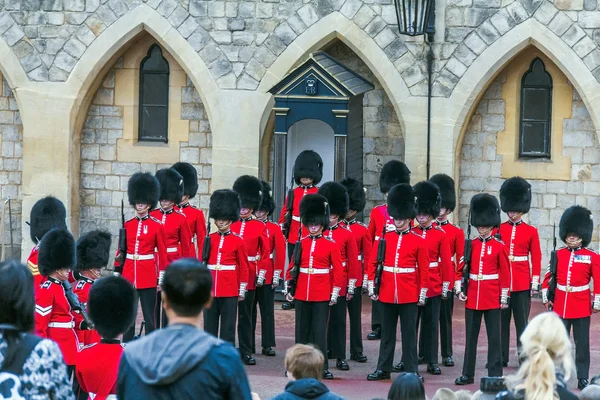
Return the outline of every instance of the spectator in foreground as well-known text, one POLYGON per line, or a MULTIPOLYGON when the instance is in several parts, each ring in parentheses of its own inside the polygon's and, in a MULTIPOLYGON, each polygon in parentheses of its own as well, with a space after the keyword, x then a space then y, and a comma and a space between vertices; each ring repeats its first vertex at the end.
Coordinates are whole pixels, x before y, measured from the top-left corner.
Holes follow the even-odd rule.
POLYGON ((128 344, 122 356, 117 385, 118 399, 176 399, 180 400, 195 399, 235 399, 248 400, 252 398, 247 377, 238 352, 230 343, 220 340, 198 328, 202 317, 202 310, 210 305, 211 297, 212 279, 210 271, 196 259, 184 258, 171 263, 166 270, 161 287, 163 306, 169 322, 167 327, 128 344))
POLYGON ((532 319, 521 336, 523 362, 516 375, 506 377, 506 385, 509 389, 498 394, 496 398, 504 400, 520 399, 531 400, 548 400, 555 399, 566 400, 577 399, 576 395, 568 391, 565 383, 569 378, 574 365, 571 354, 571 344, 566 329, 556 329, 562 325, 561 319, 553 312, 545 312, 532 319))
POLYGON ((388 400, 426 400, 424 387, 420 377, 414 373, 409 373, 405 372, 398 375, 392 384, 388 393, 388 400))
MULTIPOLYGON (((11 260, 0 264, 0 334, 0 370, 4 372, 11 372, 17 377, 21 385, 19 394, 26 399, 70 400, 74 398, 66 367, 60 349, 56 343, 48 339, 42 339, 30 333, 34 327, 34 312, 35 304, 34 297, 33 276, 28 269, 17 261, 11 260)), ((7 378, 3 376, 3 381, 6 382, 7 378)))
POLYGON ((600 386, 592 384, 585 388, 581 391, 579 399, 582 400, 600 400, 600 386))
MULTIPOLYGON (((436 392, 433 397, 432 400, 457 400, 457 397, 455 393, 451 390, 447 388, 441 388, 436 391, 436 392)), ((470 400, 470 396, 469 399, 470 400)))
POLYGON ((467 390, 459 390, 454 393, 457 399, 458 400, 472 400, 473 394, 473 393, 467 390))
POLYGON ((600 385, 600 374, 598 374, 591 379, 590 384, 593 385, 600 385))
POLYGON ((336 394, 329 391, 326 385, 321 382, 322 372, 324 357, 320 350, 311 345, 297 344, 286 350, 285 361, 285 366, 289 381, 284 392, 273 398, 272 400, 297 400, 301 399, 322 400, 337 400, 342 398, 336 394))

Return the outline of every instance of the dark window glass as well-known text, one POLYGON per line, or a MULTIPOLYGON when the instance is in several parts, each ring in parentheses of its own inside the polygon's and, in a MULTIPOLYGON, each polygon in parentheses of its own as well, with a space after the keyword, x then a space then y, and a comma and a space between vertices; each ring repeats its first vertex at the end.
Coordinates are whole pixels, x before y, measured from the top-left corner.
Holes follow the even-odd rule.
POLYGON ((139 141, 143 141, 168 142, 168 122, 169 78, 169 66, 167 61, 162 55, 162 51, 158 45, 154 45, 150 47, 147 55, 142 61, 140 67, 139 124, 139 141))
POLYGON ((520 121, 519 144, 519 156, 531 158, 550 158, 551 119, 552 97, 552 78, 546 71, 543 63, 539 58, 535 58, 532 62, 528 71, 523 75, 521 83, 521 98, 520 121))

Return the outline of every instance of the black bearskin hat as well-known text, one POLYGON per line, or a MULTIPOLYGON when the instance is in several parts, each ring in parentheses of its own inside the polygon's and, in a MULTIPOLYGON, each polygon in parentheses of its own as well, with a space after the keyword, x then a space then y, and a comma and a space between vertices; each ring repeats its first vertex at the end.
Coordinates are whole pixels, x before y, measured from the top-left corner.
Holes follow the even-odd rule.
POLYGON ((134 206, 137 204, 149 204, 151 209, 156 207, 160 194, 160 185, 157 179, 148 172, 143 173, 138 171, 137 173, 133 174, 128 183, 128 197, 130 205, 134 206))
POLYGON ((52 229, 43 237, 39 245, 38 266, 41 275, 48 276, 55 271, 65 268, 72 269, 75 265, 75 242, 71 233, 63 229, 52 229))
POLYGON ((403 183, 393 186, 389 191, 387 199, 387 207, 389 215, 394 219, 398 220, 411 219, 411 220, 415 218, 417 214, 416 203, 416 194, 413 188, 407 183, 403 183))
POLYGON ((456 204, 456 200, 455 183, 453 179, 449 176, 445 174, 441 173, 433 176, 428 180, 434 183, 439 187, 441 198, 441 207, 448 209, 450 211, 454 211, 456 204))
POLYGON ((326 182, 319 188, 318 193, 319 194, 326 198, 330 209, 330 214, 336 215, 340 218, 343 219, 348 212, 349 206, 349 199, 347 189, 340 183, 331 181, 333 182, 326 182))
POLYGON ((317 185, 321 181, 323 172, 323 161, 319 154, 312 150, 304 150, 297 157, 294 164, 293 173, 294 180, 296 184, 300 185, 300 178, 309 178, 313 179, 313 184, 317 185))
POLYGON ((418 183, 414 186, 415 194, 417 198, 417 214, 421 214, 430 215, 435 218, 439 216, 441 205, 441 198, 440 191, 437 185, 429 181, 423 181, 418 183))
POLYGON ((55 228, 66 230, 66 210, 64 204, 59 200, 52 196, 48 196, 37 201, 31 209, 30 220, 30 236, 32 241, 37 244, 48 231, 55 228))
POLYGON ((184 195, 186 195, 191 199, 195 197, 197 193, 198 189, 198 176, 196 168, 191 165, 191 164, 183 162, 176 162, 171 168, 175 170, 183 177, 184 185, 184 195))
POLYGON ((95 230, 85 234, 78 239, 76 248, 77 262, 75 269, 77 271, 82 271, 97 268, 102 268, 106 267, 108 263, 111 244, 111 234, 105 231, 95 230))
POLYGON ((240 198, 237 192, 227 189, 221 189, 216 191, 210 196, 209 211, 209 218, 216 220, 226 220, 235 221, 239 220, 239 217, 241 206, 240 198))
POLYGON ((515 212, 528 213, 530 209, 531 199, 531 185, 524 179, 520 177, 513 177, 504 181, 499 191, 500 197, 501 208, 503 212, 515 212))
POLYGON ((121 334, 127 331, 134 322, 137 313, 136 302, 136 295, 135 290, 129 282, 120 276, 108 276, 96 280, 90 289, 88 303, 88 312, 95 328, 104 339, 114 339, 121 334))
POLYGON ((275 205, 274 200, 272 196, 272 189, 270 185, 265 181, 261 181, 262 187, 262 201, 260 206, 254 211, 263 211, 267 212, 267 215, 271 215, 275 209, 275 205))
POLYGON ((408 168, 403 162, 396 160, 391 160, 384 165, 380 173, 379 186, 380 184, 380 191, 385 194, 389 192, 393 186, 403 183, 410 184, 410 176, 411 172, 408 168))
POLYGON ((175 169, 169 168, 164 168, 157 171, 155 175, 160 185, 160 193, 159 200, 167 200, 172 201, 177 204, 181 203, 184 192, 184 182, 183 178, 175 169))
POLYGON ((593 224, 593 219, 592 214, 588 209, 581 206, 576 205, 568 208, 563 214, 560 220, 559 227, 559 233, 560 239, 564 242, 566 242, 566 238, 568 234, 575 234, 581 238, 583 247, 587 247, 592 240, 593 224))
POLYGON ((485 193, 481 193, 472 197, 470 204, 470 224, 475 227, 495 227, 499 226, 501 222, 500 211, 500 207, 497 199, 495 196, 485 193))
POLYGON ((302 199, 300 203, 300 211, 301 223, 305 226, 313 224, 318 225, 322 225, 326 230, 329 226, 329 206, 326 198, 319 194, 307 194, 302 199))
POLYGON ((349 209, 354 211, 361 212, 364 210, 366 203, 366 198, 365 189, 360 181, 349 177, 348 177, 339 182, 348 189, 347 190, 349 198, 349 209))
POLYGON ((262 199, 262 185, 259 179, 253 176, 248 175, 244 175, 237 178, 233 185, 232 189, 239 194, 242 208, 248 208, 254 210, 258 209, 260 207, 262 199))

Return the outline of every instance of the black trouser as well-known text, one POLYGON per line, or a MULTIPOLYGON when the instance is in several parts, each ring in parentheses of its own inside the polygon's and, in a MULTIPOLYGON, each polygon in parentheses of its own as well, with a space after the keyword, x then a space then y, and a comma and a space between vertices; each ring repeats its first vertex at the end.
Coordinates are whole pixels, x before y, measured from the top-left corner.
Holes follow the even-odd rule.
POLYGON ((511 316, 512 315, 515 322, 517 342, 517 350, 519 355, 521 351, 521 343, 520 338, 528 322, 530 312, 531 298, 530 290, 521 291, 511 292, 509 307, 501 311, 502 335, 502 359, 503 363, 508 363, 509 359, 510 326, 511 316))
POLYGON ((589 342, 590 326, 590 317, 584 317, 586 318, 562 319, 569 335, 573 327, 573 336, 576 354, 575 359, 577 375, 578 379, 589 379, 590 357, 590 346, 589 342))
POLYGON ((239 351, 242 356, 251 355, 252 353, 252 309, 254 305, 255 290, 247 290, 244 300, 238 302, 238 323, 237 327, 239 351))
MULTIPOLYGON (((155 320, 156 300, 157 288, 149 288, 145 289, 136 289, 136 298, 135 303, 137 309, 138 298, 141 305, 145 327, 145 333, 146 335, 152 332, 155 328, 155 320)), ((127 332, 123 336, 123 341, 127 342, 132 340, 135 334, 135 320, 134 322, 127 332)))
POLYGON ((255 350, 255 336, 257 320, 257 308, 260 308, 261 320, 261 344, 262 348, 275 347, 274 309, 274 299, 275 289, 272 288, 272 285, 265 285, 256 289, 254 304, 252 311, 252 329, 251 338, 252 350, 255 350))
POLYGON ((157 290, 156 296, 155 319, 156 323, 156 327, 157 329, 166 327, 168 324, 168 319, 164 310, 162 306, 162 299, 161 290, 157 290))
POLYGON ((402 357, 404 364, 405 371, 410 372, 417 373, 418 362, 417 361, 417 340, 416 336, 417 326, 417 303, 398 304, 380 303, 381 307, 382 326, 381 327, 381 338, 377 368, 385 372, 391 372, 392 368, 395 349, 398 318, 400 318, 401 335, 402 343, 402 357))
POLYGON ((441 352, 442 358, 453 357, 452 342, 452 322, 454 302, 454 298, 453 294, 449 291, 448 299, 441 302, 440 315, 440 336, 441 352))
POLYGON ((336 304, 330 307, 329 316, 329 320, 327 336, 327 346, 328 350, 331 350, 331 356, 335 359, 346 359, 346 297, 339 296, 336 304))
POLYGON ((311 342, 324 354, 324 362, 323 369, 328 370, 327 343, 327 328, 330 308, 328 301, 318 302, 309 302, 297 300, 295 302, 295 343, 306 344, 311 342))
POLYGON ((418 307, 418 317, 420 321, 419 350, 419 356, 424 358, 428 364, 438 364, 438 325, 442 300, 441 295, 433 297, 427 299, 426 304, 422 307, 418 307))
POLYGON ((493 377, 497 377, 502 376, 501 331, 501 310, 499 309, 481 310, 465 309, 466 331, 466 343, 463 369, 462 374, 470 377, 474 377, 475 373, 477 346, 482 317, 484 317, 485 321, 488 343, 488 353, 487 358, 488 372, 488 376, 493 377))
POLYGON ((350 354, 363 353, 362 332, 361 316, 362 308, 362 299, 361 292, 362 288, 355 288, 355 294, 351 300, 346 302, 349 317, 350 331, 350 354))
POLYGON ((216 337, 234 344, 235 340, 236 319, 238 303, 238 296, 234 297, 217 297, 212 299, 210 308, 206 308, 203 313, 204 317, 204 330, 216 337))
POLYGON ((372 300, 371 322, 371 328, 373 331, 377 329, 381 329, 382 328, 381 303, 378 301, 372 300))
POLYGON ((72 380, 72 390, 75 396, 75 400, 87 400, 89 397, 88 393, 83 391, 75 373, 76 365, 67 365, 67 373, 68 377, 72 380))

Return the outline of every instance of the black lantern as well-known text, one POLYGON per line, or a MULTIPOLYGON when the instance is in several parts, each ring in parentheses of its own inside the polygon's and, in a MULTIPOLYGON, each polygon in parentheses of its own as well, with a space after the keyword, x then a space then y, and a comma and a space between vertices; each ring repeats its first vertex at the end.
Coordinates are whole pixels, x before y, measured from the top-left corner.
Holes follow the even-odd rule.
POLYGON ((398 25, 399 33, 405 35, 414 36, 427 35, 428 42, 432 42, 435 31, 434 22, 435 24, 435 0, 396 0, 394 1, 398 25))

